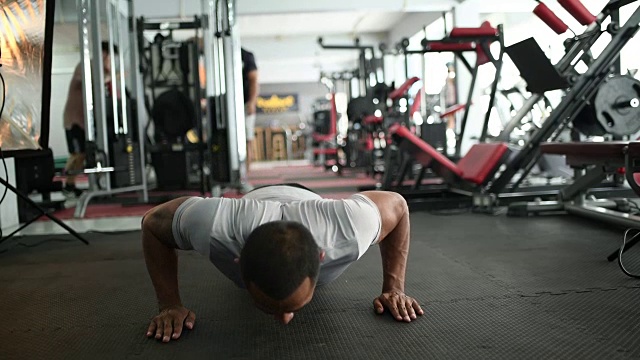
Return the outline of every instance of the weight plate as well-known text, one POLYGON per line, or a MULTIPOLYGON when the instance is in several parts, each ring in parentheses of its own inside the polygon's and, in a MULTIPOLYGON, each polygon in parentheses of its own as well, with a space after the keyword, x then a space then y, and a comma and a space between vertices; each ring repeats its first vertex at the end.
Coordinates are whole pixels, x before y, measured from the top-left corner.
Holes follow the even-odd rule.
POLYGON ((634 78, 629 76, 615 76, 608 79, 600 86, 594 102, 597 120, 607 133, 619 136, 623 136, 632 135, 640 131, 640 82, 634 78))

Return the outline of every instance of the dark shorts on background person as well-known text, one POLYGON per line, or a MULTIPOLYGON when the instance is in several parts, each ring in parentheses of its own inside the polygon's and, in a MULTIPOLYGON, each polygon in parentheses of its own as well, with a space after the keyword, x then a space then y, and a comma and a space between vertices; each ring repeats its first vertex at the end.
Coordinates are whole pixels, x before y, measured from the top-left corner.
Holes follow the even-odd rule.
POLYGON ((86 138, 84 129, 77 125, 73 125, 71 129, 66 129, 65 131, 66 139, 68 147, 68 151, 70 154, 79 153, 85 153, 85 146, 86 138))

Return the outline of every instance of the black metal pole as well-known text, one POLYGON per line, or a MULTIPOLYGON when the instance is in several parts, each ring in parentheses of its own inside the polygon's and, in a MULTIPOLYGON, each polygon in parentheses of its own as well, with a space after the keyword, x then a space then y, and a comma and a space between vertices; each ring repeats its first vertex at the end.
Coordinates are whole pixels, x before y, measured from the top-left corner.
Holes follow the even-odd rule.
POLYGON ((471 83, 467 97, 467 101, 465 105, 464 115, 462 120, 460 132, 457 137, 458 138, 456 143, 455 154, 457 157, 461 156, 461 148, 462 142, 466 128, 467 123, 470 109, 473 97, 473 94, 478 73, 479 64, 475 64, 477 65, 473 68, 471 83))
MULTIPOLYGON (((619 25, 620 21, 620 11, 618 7, 611 12, 611 22, 619 25)), ((622 58, 618 57, 613 66, 614 67, 614 71, 617 75, 622 73, 621 63, 621 59, 622 58)))
MULTIPOLYGON (((500 51, 498 59, 494 63, 496 70, 496 72, 491 91, 490 95, 490 99, 484 121, 481 135, 480 140, 481 143, 486 141, 491 113, 494 106, 498 84, 500 80, 503 63, 504 49, 504 43, 502 29, 502 25, 498 26, 499 35, 499 39, 500 51)), ((490 57, 493 61, 493 57, 489 51, 486 55, 490 57)), ((486 49, 483 45, 483 50, 490 50, 487 44, 486 49)))

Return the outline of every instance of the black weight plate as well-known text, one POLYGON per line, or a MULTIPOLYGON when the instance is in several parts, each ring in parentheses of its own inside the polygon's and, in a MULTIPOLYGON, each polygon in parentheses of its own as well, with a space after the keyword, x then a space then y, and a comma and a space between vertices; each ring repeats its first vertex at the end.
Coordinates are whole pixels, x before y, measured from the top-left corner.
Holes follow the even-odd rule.
POLYGON ((640 131, 640 81, 628 76, 614 76, 605 81, 599 89, 595 99, 595 107, 597 120, 608 133, 619 136, 631 135, 640 131))

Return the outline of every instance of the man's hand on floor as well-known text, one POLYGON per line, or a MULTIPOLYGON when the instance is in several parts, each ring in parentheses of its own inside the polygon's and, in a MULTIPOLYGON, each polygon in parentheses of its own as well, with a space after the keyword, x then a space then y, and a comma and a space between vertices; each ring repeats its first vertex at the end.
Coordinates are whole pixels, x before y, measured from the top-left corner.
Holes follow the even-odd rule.
POLYGON ((163 308, 159 314, 152 319, 146 334, 148 338, 154 336, 156 339, 161 340, 166 343, 172 339, 177 340, 181 335, 184 327, 191 330, 194 326, 195 322, 195 314, 184 306, 178 305, 163 308))
POLYGON ((424 314, 424 312, 417 301, 401 292, 397 291, 390 292, 386 292, 375 299, 373 303, 376 313, 381 314, 383 313, 385 308, 389 310, 392 316, 398 321, 410 322, 416 319, 418 315, 420 316, 424 314))

